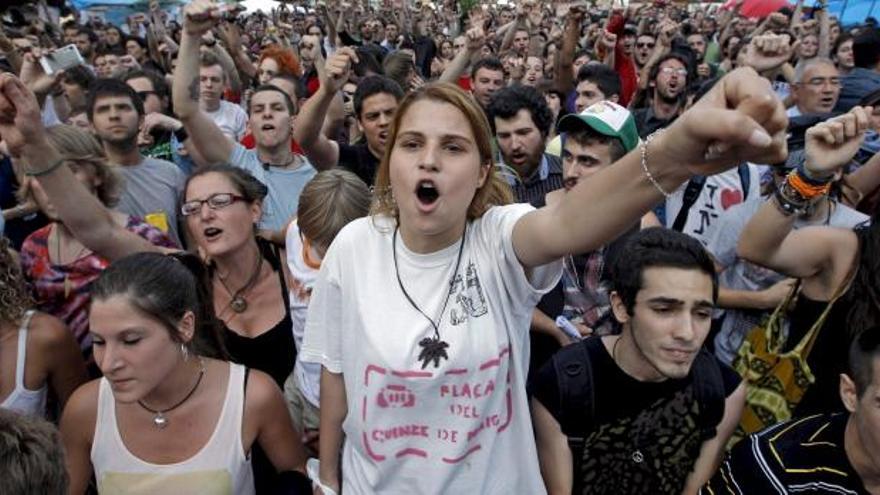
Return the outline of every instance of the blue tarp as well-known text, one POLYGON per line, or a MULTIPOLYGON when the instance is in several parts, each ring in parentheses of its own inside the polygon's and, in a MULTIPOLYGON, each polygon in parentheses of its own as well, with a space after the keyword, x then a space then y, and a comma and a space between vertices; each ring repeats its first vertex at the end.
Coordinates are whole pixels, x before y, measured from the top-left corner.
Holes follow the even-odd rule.
MULTIPOLYGON (((880 0, 828 0, 826 5, 829 12, 839 19, 843 25, 862 24, 866 18, 873 17, 880 20, 880 0)), ((808 6, 812 6, 818 3, 814 0, 810 0, 804 3, 808 6)))

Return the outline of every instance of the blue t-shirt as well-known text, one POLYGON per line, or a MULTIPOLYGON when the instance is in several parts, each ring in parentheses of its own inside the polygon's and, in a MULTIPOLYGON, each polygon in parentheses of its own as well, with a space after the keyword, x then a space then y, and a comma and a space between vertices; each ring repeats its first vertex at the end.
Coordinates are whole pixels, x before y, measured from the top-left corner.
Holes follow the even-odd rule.
POLYGON ((246 170, 268 187, 268 194, 263 204, 263 215, 259 225, 261 229, 279 230, 285 227, 289 219, 296 214, 300 195, 304 187, 317 172, 308 160, 301 156, 303 163, 299 167, 292 169, 273 167, 265 167, 259 158, 256 150, 249 150, 240 144, 236 144, 229 158, 230 165, 246 170))

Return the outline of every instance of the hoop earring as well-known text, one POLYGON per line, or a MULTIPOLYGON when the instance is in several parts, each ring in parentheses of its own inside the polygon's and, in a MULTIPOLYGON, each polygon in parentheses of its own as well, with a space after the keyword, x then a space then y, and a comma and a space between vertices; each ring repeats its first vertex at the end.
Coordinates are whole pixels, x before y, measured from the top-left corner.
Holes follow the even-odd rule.
POLYGON ((180 343, 180 348, 182 356, 184 362, 187 362, 189 358, 189 352, 187 347, 184 343, 180 343))

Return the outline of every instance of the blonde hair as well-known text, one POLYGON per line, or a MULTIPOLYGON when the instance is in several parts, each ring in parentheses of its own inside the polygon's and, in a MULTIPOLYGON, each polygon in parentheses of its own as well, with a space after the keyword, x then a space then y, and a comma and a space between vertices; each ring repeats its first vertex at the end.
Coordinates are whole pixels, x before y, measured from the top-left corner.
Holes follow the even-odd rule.
POLYGON ((338 168, 319 172, 304 188, 300 196, 297 213, 297 223, 302 234, 313 244, 322 248, 327 248, 342 228, 355 219, 366 216, 369 212, 371 200, 371 193, 365 183, 353 173, 338 168))
POLYGON ((71 125, 56 125, 47 129, 47 135, 50 143, 61 155, 64 160, 73 163, 68 163, 69 166, 74 167, 86 165, 90 166, 95 176, 101 182, 96 188, 96 195, 105 206, 112 207, 118 203, 121 193, 121 178, 119 172, 108 163, 102 147, 90 133, 71 125))
POLYGON ((467 211, 467 220, 473 220, 482 216, 490 207, 513 203, 513 195, 509 186, 499 173, 495 165, 492 151, 490 127, 485 115, 474 100, 460 88, 450 83, 431 83, 406 96, 400 104, 395 114, 385 152, 378 168, 375 185, 375 199, 371 212, 375 215, 384 215, 397 219, 398 213, 391 191, 390 176, 390 159, 403 116, 410 110, 414 103, 425 100, 450 104, 462 112, 469 124, 479 153, 480 165, 490 167, 487 179, 482 186, 478 188, 467 211))

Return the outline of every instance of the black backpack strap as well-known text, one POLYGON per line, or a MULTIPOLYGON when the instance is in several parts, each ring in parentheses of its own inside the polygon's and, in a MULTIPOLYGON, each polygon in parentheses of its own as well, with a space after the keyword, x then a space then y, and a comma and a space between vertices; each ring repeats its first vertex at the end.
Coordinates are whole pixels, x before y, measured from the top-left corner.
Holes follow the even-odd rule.
POLYGON ((683 194, 682 205, 672 225, 671 229, 678 232, 682 232, 688 216, 689 211, 698 199, 706 181, 706 176, 693 176, 688 182, 683 194))
POLYGON ((587 345, 591 345, 593 340, 601 343, 600 337, 591 337, 563 348, 553 356, 553 363, 556 374, 559 397, 558 411, 561 430, 567 437, 574 454, 583 447, 584 437, 587 426, 592 424, 595 412, 594 401, 593 373, 587 345))
POLYGON ((740 163, 737 168, 743 192, 743 202, 748 199, 748 196, 750 188, 751 176, 748 164, 746 163, 740 163))
POLYGON ((692 371, 692 375, 695 398, 699 405, 699 424, 702 440, 706 441, 716 436, 716 428, 723 418, 726 400, 724 383, 719 363, 715 357, 705 349, 701 349, 694 361, 692 371))

